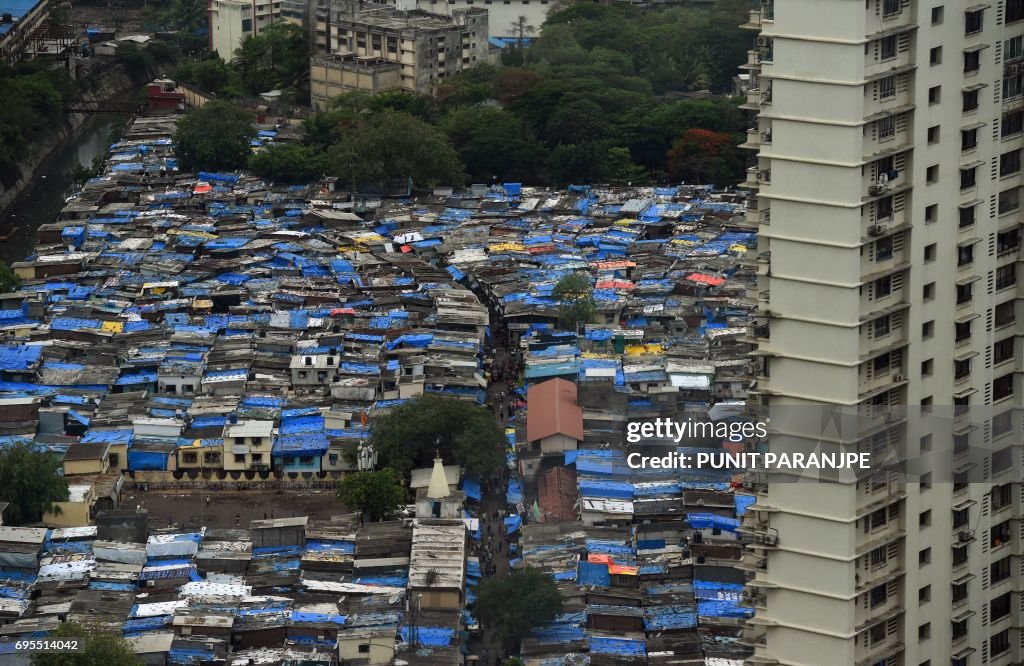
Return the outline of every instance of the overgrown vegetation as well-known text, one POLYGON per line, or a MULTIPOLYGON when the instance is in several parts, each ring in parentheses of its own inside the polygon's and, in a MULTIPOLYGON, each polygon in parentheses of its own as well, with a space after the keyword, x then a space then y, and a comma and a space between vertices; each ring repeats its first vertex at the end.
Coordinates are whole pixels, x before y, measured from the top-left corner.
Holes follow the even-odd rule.
MULTIPOLYGON (((638 184, 681 180, 726 185, 742 180, 744 160, 735 146, 742 141, 745 124, 739 101, 730 97, 732 78, 751 45, 750 35, 736 27, 745 20, 746 0, 719 0, 709 10, 686 8, 646 11, 621 3, 610 5, 577 4, 551 15, 530 49, 511 48, 502 67, 480 65, 440 84, 435 95, 387 93, 368 98, 360 92, 339 96, 332 110, 314 115, 306 124, 304 146, 323 149, 314 167, 296 157, 311 154, 292 147, 275 147, 253 164, 260 174, 288 181, 303 181, 318 171, 357 185, 412 178, 416 186, 468 181, 482 183, 513 181, 542 185, 590 182, 638 184)), ((206 86, 226 91, 240 78, 240 63, 260 62, 260 58, 247 56, 230 66, 216 60, 192 64, 186 80, 205 81, 206 86)), ((260 80, 258 65, 246 65, 249 79, 260 80)), ((517 34, 529 35, 532 26, 517 25, 517 34)))
MULTIPOLYGON (((54 503, 68 500, 68 486, 66 480, 58 472, 59 460, 54 454, 36 450, 28 444, 17 444, 0 450, 0 501, 9 503, 2 515, 5 525, 21 525, 40 521, 44 513, 51 510, 54 503)), ((2 270, 0 280, 3 280, 2 270)))
POLYGON ((244 168, 248 163, 251 151, 250 142, 255 136, 255 116, 249 111, 225 102, 212 101, 197 109, 191 111, 179 121, 173 137, 177 158, 184 169, 232 170, 244 168))
POLYGON ((378 455, 378 465, 407 474, 413 469, 431 466, 438 451, 446 463, 462 465, 469 477, 485 478, 497 472, 505 464, 504 438, 489 410, 467 401, 427 394, 422 394, 396 407, 373 421, 370 441, 378 455))
POLYGON ((473 614, 483 626, 494 630, 503 642, 516 643, 534 628, 543 626, 553 621, 563 611, 563 598, 552 576, 538 569, 527 568, 513 572, 510 576, 486 578, 480 581, 477 590, 477 598, 473 607, 473 614))
POLYGON ((75 652, 60 654, 33 654, 31 658, 31 666, 142 666, 145 662, 135 654, 131 646, 120 634, 81 624, 74 621, 67 621, 59 624, 49 637, 53 639, 71 638, 84 639, 84 643, 75 652))
POLYGON ((552 292, 552 298, 559 303, 559 324, 566 329, 573 330, 592 322, 596 313, 596 305, 593 295, 593 289, 586 274, 579 272, 574 272, 563 276, 556 284, 552 292))
POLYGON ((309 52, 308 35, 300 26, 286 23, 277 23, 267 27, 258 35, 245 38, 228 63, 214 53, 207 53, 203 56, 180 64, 174 74, 175 80, 194 85, 206 92, 225 97, 251 96, 272 90, 280 90, 292 102, 304 104, 309 102, 309 52))
POLYGON ((407 494, 401 475, 395 469, 384 469, 376 471, 365 471, 349 474, 344 478, 338 490, 338 498, 348 507, 357 509, 367 515, 371 521, 378 521, 391 517, 405 502, 407 494))
POLYGON ((0 86, 4 90, 3 103, 0 107, 0 183, 10 187, 20 176, 19 164, 32 144, 56 132, 64 123, 63 106, 76 92, 74 84, 63 68, 51 69, 46 61, 35 61, 20 64, 14 69, 0 63, 0 86))

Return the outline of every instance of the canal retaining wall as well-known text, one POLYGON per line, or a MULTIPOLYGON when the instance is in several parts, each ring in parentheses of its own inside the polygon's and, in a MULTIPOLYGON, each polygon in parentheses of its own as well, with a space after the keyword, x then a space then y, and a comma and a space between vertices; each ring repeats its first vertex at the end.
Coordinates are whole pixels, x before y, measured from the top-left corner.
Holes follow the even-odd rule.
MULTIPOLYGON (((47 156, 66 142, 75 138, 89 116, 88 114, 69 114, 63 126, 58 130, 53 132, 45 139, 36 141, 26 153, 18 166, 21 174, 20 178, 11 186, 6 188, 0 183, 0 219, 4 216, 8 208, 31 183, 37 169, 47 156)), ((99 101, 117 98, 134 89, 140 85, 123 65, 117 64, 93 73, 80 97, 84 101, 99 101)))

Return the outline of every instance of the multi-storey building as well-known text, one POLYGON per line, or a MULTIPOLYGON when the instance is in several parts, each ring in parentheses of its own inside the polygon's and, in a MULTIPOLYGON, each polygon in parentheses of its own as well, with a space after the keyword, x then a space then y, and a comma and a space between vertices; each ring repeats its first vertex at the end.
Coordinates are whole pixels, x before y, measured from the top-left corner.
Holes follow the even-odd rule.
POLYGON ((11 65, 31 56, 26 53, 29 49, 32 33, 42 26, 49 15, 49 0, 1 0, 0 5, 0 62, 11 65))
MULTIPOLYGON (((1024 135, 1024 0, 998 0, 977 4, 930 0, 766 0, 744 26, 759 32, 747 63, 753 85, 745 106, 757 115, 744 146, 757 152, 745 184, 753 193, 747 220, 759 230, 758 320, 751 330, 760 375, 752 393, 775 414, 786 408, 841 407, 867 415, 852 432, 819 445, 869 447, 904 441, 903 456, 949 449, 953 478, 904 482, 881 472, 862 481, 795 485, 769 475, 744 526, 755 538, 743 561, 751 574, 747 596, 757 611, 746 632, 757 664, 850 664, 880 666, 1007 664, 1024 660, 1021 519, 1020 448, 982 457, 986 483, 966 483, 968 465, 957 462, 958 451, 982 442, 997 448, 1021 442, 1021 350, 1017 326, 1021 159, 1024 135), (932 432, 900 414, 899 406, 950 407, 951 433, 932 432)), ((797 445, 820 434, 774 426, 770 446, 797 445)))
POLYGON ((314 108, 325 108, 331 99, 342 92, 357 89, 373 92, 397 89, 418 92, 431 92, 438 82, 486 60, 488 52, 488 14, 484 9, 473 8, 447 15, 433 14, 417 10, 401 11, 387 5, 364 3, 357 5, 336 2, 331 6, 321 8, 314 24, 314 52, 321 55, 311 61, 311 95, 314 108))
POLYGON ((244 38, 260 34, 268 25, 283 21, 305 26, 310 17, 312 0, 210 0, 209 9, 209 47, 218 53, 223 60, 230 61, 244 38))

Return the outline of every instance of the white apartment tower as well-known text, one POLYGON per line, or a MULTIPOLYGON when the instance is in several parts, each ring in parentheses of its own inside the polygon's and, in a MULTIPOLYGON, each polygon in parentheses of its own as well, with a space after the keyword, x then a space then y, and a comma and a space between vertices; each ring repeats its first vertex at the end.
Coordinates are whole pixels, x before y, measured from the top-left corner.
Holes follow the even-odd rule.
MULTIPOLYGON (((758 31, 747 65, 752 84, 745 107, 757 113, 744 146, 757 152, 745 184, 754 194, 746 220, 758 229, 757 323, 751 328, 759 371, 754 393, 768 408, 837 405, 880 417, 846 444, 865 448, 906 437, 909 453, 949 448, 956 479, 968 478, 952 451, 980 438, 1004 442, 1007 450, 982 462, 991 483, 903 483, 881 473, 868 481, 825 484, 760 483, 744 527, 754 542, 744 553, 744 566, 752 575, 746 596, 757 612, 743 636, 756 650, 749 664, 893 666, 1000 666, 1024 662, 1024 546, 1021 527, 1022 351, 1019 335, 1020 194, 1024 140, 1024 0, 766 0, 743 27, 758 31), (901 405, 950 408, 953 443, 935 441, 939 434, 921 431, 892 409, 901 405), (991 416, 980 422, 966 408, 989 408, 991 416)), ((782 427, 769 443, 803 437, 782 427)))

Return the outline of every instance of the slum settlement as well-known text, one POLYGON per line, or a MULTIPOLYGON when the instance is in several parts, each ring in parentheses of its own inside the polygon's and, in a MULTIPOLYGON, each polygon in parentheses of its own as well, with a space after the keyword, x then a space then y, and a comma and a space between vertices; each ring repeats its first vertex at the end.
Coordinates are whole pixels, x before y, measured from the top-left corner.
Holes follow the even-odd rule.
MULTIPOLYGON (((743 628, 756 600, 742 598, 744 544, 737 518, 753 500, 739 475, 692 471, 631 469, 626 463, 626 419, 731 419, 741 412, 753 374, 746 358, 748 314, 756 297, 756 239, 746 226, 743 198, 705 187, 533 190, 514 184, 410 195, 362 197, 355 208, 332 179, 305 187, 279 187, 244 174, 184 173, 177 168, 171 140, 175 116, 137 118, 109 156, 105 170, 69 201, 57 221, 40 227, 37 253, 12 266, 23 284, 0 298, 0 445, 28 444, 60 456, 70 495, 37 526, 0 526, 0 635, 10 639, 44 636, 66 619, 121 632, 147 664, 459 664, 501 656, 484 654, 473 605, 481 578, 531 566, 552 575, 565 599, 565 614, 524 638, 518 650, 526 664, 739 664, 750 649, 743 628), (329 505, 338 478, 373 465, 372 451, 353 461, 344 452, 367 442, 375 419, 426 392, 493 409, 507 435, 507 481, 478 480, 440 457, 407 479, 417 516, 374 524, 354 514, 256 516, 210 524, 201 518, 155 521, 139 502, 159 491, 190 493, 245 493, 261 511, 283 505, 291 493, 325 489, 320 501, 329 505), (597 313, 572 331, 560 327, 554 285, 572 271, 590 279, 597 313), (502 565, 496 572, 490 543, 499 543, 502 565)), ((660 451, 722 446, 722 442, 646 442, 660 451)), ((262 129, 257 145, 285 138, 271 125, 262 129)))

